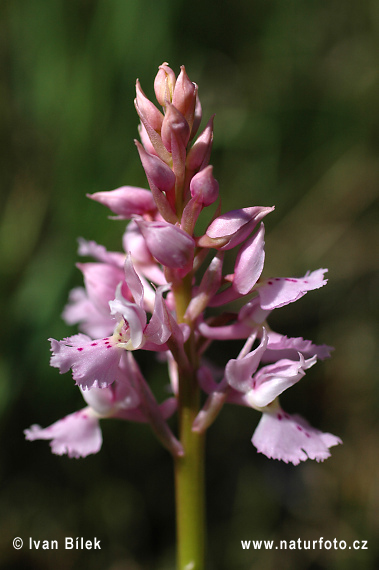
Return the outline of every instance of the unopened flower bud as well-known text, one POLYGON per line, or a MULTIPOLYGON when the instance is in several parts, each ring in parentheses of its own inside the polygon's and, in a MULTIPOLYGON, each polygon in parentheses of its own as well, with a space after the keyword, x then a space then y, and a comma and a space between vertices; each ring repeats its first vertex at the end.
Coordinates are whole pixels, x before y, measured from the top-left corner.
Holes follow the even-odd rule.
POLYGON ((159 104, 165 107, 168 101, 171 104, 176 81, 175 72, 169 67, 167 63, 163 63, 159 68, 159 70, 155 78, 154 83, 154 88, 156 97, 159 104))
POLYGON ((159 157, 147 152, 138 141, 135 141, 140 157, 144 169, 149 182, 152 182, 160 191, 168 192, 174 188, 176 179, 174 173, 166 163, 162 161, 159 157))
POLYGON ((190 129, 188 123, 182 113, 176 109, 176 107, 171 104, 167 105, 166 113, 163 120, 161 133, 162 141, 168 152, 172 152, 172 138, 175 138, 180 145, 184 148, 187 146, 190 134, 190 129))
POLYGON ((188 153, 186 163, 187 170, 196 171, 202 168, 208 164, 211 152, 213 140, 213 124, 214 114, 208 122, 203 132, 199 136, 188 153))
POLYGON ((150 191, 145 189, 129 186, 124 186, 115 190, 99 192, 91 195, 87 194, 88 197, 108 207, 111 211, 120 216, 120 218, 129 219, 134 215, 143 215, 143 214, 156 212, 156 206, 152 195, 150 191))
POLYGON ((144 117, 148 123, 156 132, 160 132, 163 120, 163 115, 151 101, 147 98, 142 89, 139 81, 137 78, 136 87, 136 105, 139 111, 144 117))
POLYGON ((194 176, 191 181, 190 188, 191 196, 201 203, 205 206, 208 206, 217 200, 219 193, 219 185, 217 181, 213 176, 213 167, 209 165, 194 176))
POLYGON ((197 87, 193 82, 191 82, 185 70, 185 66, 181 66, 181 71, 177 79, 172 99, 172 103, 177 110, 184 116, 191 128, 193 123, 194 117, 196 99, 197 87))
POLYGON ((202 108, 200 100, 197 91, 196 96, 195 109, 194 114, 194 118, 192 127, 191 131, 190 140, 192 140, 195 136, 200 126, 200 125, 202 118, 202 108))
POLYGON ((162 265, 172 268, 181 268, 187 265, 192 259, 194 254, 195 242, 191 236, 177 226, 169 223, 156 221, 152 222, 146 222, 141 219, 136 220, 145 239, 147 246, 152 254, 162 265))
POLYGON ((140 138, 141 142, 148 153, 158 156, 156 151, 149 137, 145 127, 142 122, 138 125, 138 131, 140 138))
POLYGON ((256 206, 230 211, 216 218, 209 226, 205 235, 201 237, 198 243, 202 247, 214 247, 221 250, 229 250, 243 242, 252 232, 256 226, 258 222, 262 220, 264 216, 273 211, 274 207, 262 207, 256 206))

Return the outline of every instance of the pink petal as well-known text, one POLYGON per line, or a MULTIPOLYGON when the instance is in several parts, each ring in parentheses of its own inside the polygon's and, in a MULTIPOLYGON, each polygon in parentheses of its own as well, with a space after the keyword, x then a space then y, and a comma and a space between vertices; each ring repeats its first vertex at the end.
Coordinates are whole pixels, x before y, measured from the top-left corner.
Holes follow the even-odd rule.
POLYGON ((125 257, 123 253, 115 252, 108 252, 104 246, 96 243, 95 241, 89 240, 89 241, 82 238, 78 238, 79 247, 78 248, 78 254, 81 256, 88 256, 92 257, 98 261, 112 265, 122 268, 123 267, 124 259, 125 257))
POLYGON ((111 314, 114 315, 118 318, 122 317, 125 320, 129 327, 130 339, 132 347, 130 348, 133 350, 140 348, 144 340, 143 334, 146 324, 146 313, 143 308, 136 304, 128 301, 121 295, 120 288, 118 288, 116 292, 116 299, 109 302, 111 314))
POLYGON ((291 416, 280 410, 275 413, 263 413, 262 417, 256 429, 252 438, 252 442, 259 452, 270 458, 281 460, 286 463, 290 462, 296 465, 308 459, 316 459, 317 462, 322 461, 330 456, 329 448, 342 442, 339 438, 329 433, 324 433, 310 426, 306 420, 297 415, 291 416))
MULTIPOLYGON (((114 299, 116 289, 118 284, 124 280, 124 273, 121 268, 105 263, 78 263, 77 266, 83 273, 85 286, 89 298, 97 309, 108 315, 109 315, 109 301, 114 299)), ((123 290, 124 295, 131 298, 129 290, 124 283, 123 290)))
POLYGON ((145 330, 145 334, 146 340, 154 344, 161 345, 167 341, 171 334, 169 314, 162 295, 163 291, 167 289, 167 285, 166 287, 159 287, 156 293, 155 304, 151 319, 145 330))
POLYGON ((124 266, 125 274, 125 280, 128 287, 133 297, 136 304, 142 307, 144 294, 144 288, 140 279, 134 268, 131 258, 130 254, 127 254, 124 266))
POLYGON ((229 385, 240 392, 248 392, 251 388, 252 376, 258 367, 262 356, 266 348, 267 342, 267 334, 264 328, 263 331, 263 336, 260 345, 254 350, 243 357, 229 360, 225 369, 225 376, 229 385))

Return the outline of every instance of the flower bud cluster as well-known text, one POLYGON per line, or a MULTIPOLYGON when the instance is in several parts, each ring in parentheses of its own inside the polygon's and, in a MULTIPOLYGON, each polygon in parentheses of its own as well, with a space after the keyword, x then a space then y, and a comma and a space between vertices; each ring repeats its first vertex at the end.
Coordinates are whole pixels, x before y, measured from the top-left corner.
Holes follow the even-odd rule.
POLYGON ((135 105, 140 121, 140 139, 136 144, 149 189, 128 186, 88 196, 107 207, 120 219, 129 220, 122 238, 123 252, 110 252, 94 242, 80 241, 79 254, 92 257, 94 261, 77 264, 84 277, 84 288, 73 289, 63 315, 68 324, 78 324, 81 332, 61 341, 51 340, 51 365, 63 373, 70 371, 87 404, 85 408, 45 429, 33 425, 26 433, 28 439, 50 439, 53 452, 78 457, 97 452, 101 445, 100 418, 114 418, 148 423, 163 445, 176 457, 186 452, 166 422, 178 407, 181 385, 190 374, 205 395, 205 405, 199 410, 193 426, 193 431, 202 432, 214 421, 224 404, 231 403, 256 409, 263 414, 251 441, 266 456, 296 464, 308 458, 322 460, 330 455, 329 448, 341 442, 338 437, 314 429, 302 417, 285 413, 279 403, 279 394, 299 381, 316 362, 329 356, 331 348, 325 345, 317 345, 300 337, 290 338, 273 331, 266 321, 271 311, 296 301, 308 292, 326 285, 325 268, 310 272, 300 278, 286 277, 264 278, 264 218, 275 208, 264 206, 248 206, 221 214, 218 183, 209 163, 213 140, 213 116, 195 139, 202 117, 197 85, 190 80, 183 65, 177 78, 167 63, 162 63, 154 81, 154 90, 158 106, 146 96, 137 80, 135 105), (157 402, 133 355, 136 349, 159 353, 161 361, 167 361, 173 396, 161 403, 157 402), (240 352, 218 372, 203 356, 212 342, 222 343, 232 339, 244 341, 240 352), (208 307, 223 307, 237 298, 243 302, 238 312, 226 310, 215 317, 207 314, 208 307), (219 202, 212 210, 206 230, 198 234, 197 221, 201 211, 219 202), (230 251, 236 252, 233 273, 227 275, 223 269, 224 259, 230 251), (198 278, 198 271, 208 257, 208 264, 198 278))

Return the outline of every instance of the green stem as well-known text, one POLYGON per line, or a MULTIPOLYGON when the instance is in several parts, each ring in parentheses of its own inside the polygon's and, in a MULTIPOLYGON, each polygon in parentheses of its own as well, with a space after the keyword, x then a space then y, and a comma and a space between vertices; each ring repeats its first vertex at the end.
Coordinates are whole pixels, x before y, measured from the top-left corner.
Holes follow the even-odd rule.
POLYGON ((177 570, 204 570, 205 533, 204 490, 204 434, 196 434, 191 431, 192 424, 197 413, 188 408, 183 408, 181 416, 181 442, 185 450, 185 456, 175 459, 176 501, 177 531, 177 570))
MULTIPOLYGON (((192 333, 185 347, 192 368, 179 370, 178 411, 180 440, 185 452, 184 456, 175 458, 176 511, 177 531, 177 570, 204 570, 205 536, 204 457, 204 449, 205 435, 192 432, 193 422, 198 413, 200 405, 200 392, 196 377, 197 359, 193 349, 193 336, 192 333)), ((190 274, 182 281, 180 286, 174 287, 178 322, 183 322, 185 310, 191 298, 191 285, 192 275, 190 274)))

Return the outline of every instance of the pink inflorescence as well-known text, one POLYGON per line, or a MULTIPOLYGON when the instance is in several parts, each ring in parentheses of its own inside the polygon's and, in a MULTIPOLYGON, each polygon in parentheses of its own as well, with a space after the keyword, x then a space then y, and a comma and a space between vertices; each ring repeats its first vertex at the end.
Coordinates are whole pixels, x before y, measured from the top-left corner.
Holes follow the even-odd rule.
POLYGON ((137 148, 147 179, 149 189, 126 186, 107 192, 98 192, 88 197, 108 207, 119 219, 129 220, 122 238, 123 252, 110 252, 97 243, 80 239, 79 254, 93 257, 94 262, 77 264, 84 276, 84 286, 71 291, 63 316, 68 324, 78 324, 80 333, 59 341, 51 339, 51 365, 63 373, 70 371, 86 402, 86 407, 44 429, 36 425, 25 431, 28 440, 49 439, 54 453, 80 458, 99 451, 102 441, 99 419, 110 418, 149 423, 159 439, 173 455, 181 456, 185 452, 166 421, 177 410, 178 380, 183 367, 189 365, 206 399, 193 424, 193 431, 202 432, 214 421, 224 404, 230 403, 254 408, 262 415, 251 441, 267 457, 297 464, 307 459, 323 460, 330 455, 329 448, 341 442, 337 436, 314 429, 302 417, 285 413, 278 402, 280 394, 299 381, 316 362, 329 356, 331 348, 299 337, 291 338, 273 331, 266 322, 271 311, 296 301, 308 292, 326 285, 325 269, 308 272, 302 278, 282 277, 264 278, 264 218, 275 208, 263 206, 250 206, 221 214, 218 183, 209 164, 213 140, 213 116, 198 135, 202 114, 197 85, 190 80, 183 65, 178 78, 166 62, 160 66, 154 82, 155 95, 161 109, 147 97, 137 80, 135 105, 140 121, 137 148), (159 404, 132 355, 137 349, 159 354, 159 360, 167 362, 173 395, 159 404), (225 363, 225 368, 220 374, 203 356, 210 343, 227 341, 240 338, 244 343, 239 354, 225 363), (217 317, 208 315, 207 307, 224 307, 237 299, 241 299, 239 311, 234 313, 228 308, 217 317), (212 207, 205 233, 198 233, 197 221, 202 210, 212 207), (233 273, 226 274, 223 269, 224 259, 233 249, 236 253, 233 273), (196 364, 187 362, 186 343, 190 343, 196 364), (187 294, 185 307, 179 300, 185 284, 187 294), (207 258, 207 267, 197 274, 207 258))

